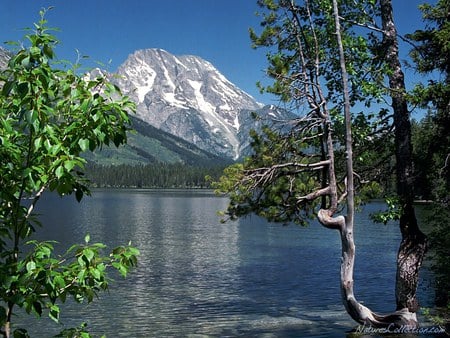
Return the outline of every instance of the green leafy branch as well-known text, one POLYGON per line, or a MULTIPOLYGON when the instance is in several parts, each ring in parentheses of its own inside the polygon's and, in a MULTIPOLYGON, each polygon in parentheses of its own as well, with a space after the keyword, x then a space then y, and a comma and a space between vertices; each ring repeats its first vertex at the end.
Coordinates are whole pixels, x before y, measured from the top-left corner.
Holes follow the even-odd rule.
POLYGON ((130 245, 117 247, 108 256, 103 256, 103 252, 106 247, 103 243, 89 243, 90 238, 87 234, 84 244, 76 244, 70 247, 63 255, 54 257, 54 242, 48 241, 43 242, 31 241, 27 242, 27 246, 32 246, 32 249, 25 258, 18 263, 16 273, 7 277, 5 283, 8 288, 14 291, 9 298, 29 313, 34 313, 40 317, 46 309, 50 318, 58 323, 60 310, 57 301, 64 303, 69 295, 78 303, 86 302, 90 303, 98 296, 98 292, 107 290, 111 280, 108 277, 108 269, 113 268, 119 271, 121 275, 125 277, 131 268, 137 265, 138 250, 130 245))
MULTIPOLYGON (((0 291, 0 335, 11 337, 11 325, 15 306, 24 308, 27 313, 33 313, 40 317, 46 311, 54 321, 59 321, 60 309, 58 304, 64 303, 69 295, 79 303, 93 301, 100 291, 107 290, 109 284, 108 271, 114 269, 124 276, 136 265, 139 251, 130 245, 118 247, 107 256, 103 256, 104 245, 100 243, 90 244, 89 235, 85 239, 85 243, 74 245, 62 256, 54 256, 54 242, 27 241, 40 223, 34 209, 44 191, 51 190, 62 196, 73 194, 79 202, 90 190, 83 173, 86 162, 81 155, 87 151, 93 151, 105 145, 113 144, 119 146, 127 142, 127 132, 130 128, 129 113, 135 111, 135 104, 127 97, 122 95, 118 87, 110 83, 104 75, 79 76, 76 69, 60 69, 54 51, 58 40, 52 35, 45 19, 46 10, 42 10, 40 19, 25 37, 27 41, 10 58, 6 69, 0 71, 0 187, 0 291)), ((13 332, 15 337, 27 337, 26 329, 18 329, 13 332)))

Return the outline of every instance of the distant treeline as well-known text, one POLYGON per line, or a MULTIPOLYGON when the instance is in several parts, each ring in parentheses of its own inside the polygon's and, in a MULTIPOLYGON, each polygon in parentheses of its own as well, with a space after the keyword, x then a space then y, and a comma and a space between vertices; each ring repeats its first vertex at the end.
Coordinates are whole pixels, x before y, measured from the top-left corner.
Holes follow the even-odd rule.
POLYGON ((89 163, 86 167, 86 176, 92 183, 96 187, 124 187, 147 188, 211 188, 211 182, 206 179, 206 176, 210 176, 214 180, 218 179, 221 175, 225 165, 209 166, 193 166, 180 163, 171 164, 163 163, 157 163, 142 165, 126 165, 108 166, 89 163))

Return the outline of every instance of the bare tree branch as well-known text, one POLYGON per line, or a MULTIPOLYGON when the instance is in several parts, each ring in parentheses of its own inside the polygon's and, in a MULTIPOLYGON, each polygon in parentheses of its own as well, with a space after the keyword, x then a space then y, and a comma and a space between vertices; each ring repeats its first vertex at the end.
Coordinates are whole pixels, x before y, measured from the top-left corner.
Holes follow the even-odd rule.
POLYGON ((34 196, 32 202, 28 208, 27 212, 25 216, 25 219, 28 219, 32 213, 36 204, 47 187, 46 185, 43 185, 40 189, 34 196))

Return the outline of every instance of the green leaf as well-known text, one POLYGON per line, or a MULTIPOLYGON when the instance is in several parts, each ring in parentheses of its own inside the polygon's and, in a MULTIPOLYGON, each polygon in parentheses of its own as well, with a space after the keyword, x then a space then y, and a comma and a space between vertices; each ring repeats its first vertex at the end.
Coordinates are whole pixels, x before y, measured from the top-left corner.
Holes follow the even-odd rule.
POLYGON ((2 95, 6 97, 7 96, 10 94, 12 88, 15 83, 14 81, 7 81, 3 86, 2 91, 2 95))
POLYGON ((131 255, 137 256, 141 253, 140 252, 137 248, 133 247, 129 247, 128 250, 131 255))
POLYGON ((42 144, 42 139, 43 138, 39 137, 35 139, 34 143, 35 151, 37 151, 41 148, 42 144))
POLYGON ((124 277, 126 277, 128 271, 127 267, 122 264, 119 262, 114 262, 113 261, 112 266, 117 269, 120 274, 124 277))
POLYGON ((86 234, 84 240, 87 245, 90 241, 90 234, 86 234))
MULTIPOLYGON (((77 261, 79 265, 79 266, 84 267, 85 267, 87 262, 86 263, 86 259, 84 255, 77 257, 77 261)), ((78 278, 80 281, 78 282, 80 282, 84 279, 84 275, 85 271, 83 269, 82 271, 82 275, 79 274, 78 278), (83 276, 83 278, 82 278, 79 276, 83 276)), ((81 274, 81 271, 80 272, 81 274)))
POLYGON ((56 144, 55 144, 50 147, 49 152, 53 155, 57 155, 60 151, 62 147, 62 144, 58 144, 60 143, 56 144))
POLYGON ((33 46, 30 48, 30 52, 33 57, 35 57, 35 58, 40 56, 41 52, 40 48, 33 46))
POLYGON ((73 160, 68 160, 64 162, 64 166, 67 171, 71 171, 76 165, 77 162, 73 160))
POLYGON ((26 264, 26 268, 29 273, 36 269, 36 263, 33 261, 31 261, 26 264))
POLYGON ((59 165, 55 171, 55 174, 58 179, 59 179, 64 175, 65 171, 63 166, 61 164, 60 167, 59 165))
POLYGON ((93 269, 92 268, 91 273, 95 279, 99 280, 101 277, 101 271, 97 269, 93 269))
POLYGON ((28 56, 29 57, 25 57, 23 60, 22 58, 21 64, 24 68, 28 68, 30 64, 30 57, 28 56))
POLYGON ((50 306, 49 317, 53 320, 58 323, 59 322, 60 308, 56 305, 54 304, 50 306))
POLYGON ((89 263, 94 257, 95 256, 94 251, 88 248, 83 250, 83 254, 86 258, 89 263))
POLYGON ((45 45, 43 49, 44 54, 50 59, 53 59, 54 55, 53 49, 48 45, 45 45))
POLYGON ((89 149, 90 141, 87 139, 80 139, 78 142, 78 144, 80 147, 82 151, 87 151, 89 149))
POLYGON ((66 287, 66 284, 64 278, 60 275, 56 275, 54 278, 53 282, 58 288, 62 289, 66 287))
MULTIPOLYGON (((85 281, 84 281, 86 273, 86 269, 81 269, 77 275, 78 282, 80 285, 84 285, 85 283, 85 281)), ((82 266, 84 265, 84 261, 83 264, 79 264, 82 266)))

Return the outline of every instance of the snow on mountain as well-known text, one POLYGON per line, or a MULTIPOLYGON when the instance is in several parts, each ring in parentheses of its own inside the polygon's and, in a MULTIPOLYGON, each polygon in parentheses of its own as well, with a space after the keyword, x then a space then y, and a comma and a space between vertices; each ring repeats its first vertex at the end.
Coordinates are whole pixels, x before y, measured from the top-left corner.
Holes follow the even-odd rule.
POLYGON ((241 155, 243 136, 242 127, 250 127, 248 122, 242 120, 241 116, 243 111, 260 111, 264 106, 229 81, 209 62, 199 57, 190 55, 180 56, 175 56, 162 49, 146 49, 137 51, 131 55, 118 69, 119 78, 118 83, 123 92, 135 100, 137 104, 137 114, 139 118, 156 127, 187 140, 201 148, 223 156, 236 159, 241 155))

